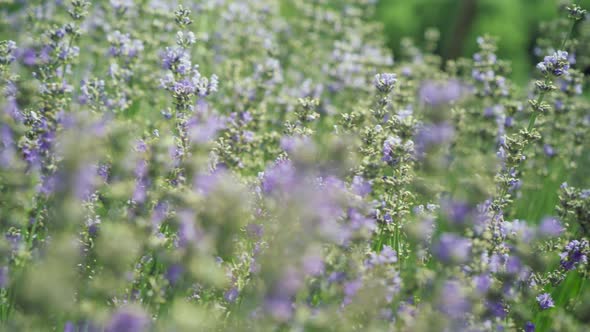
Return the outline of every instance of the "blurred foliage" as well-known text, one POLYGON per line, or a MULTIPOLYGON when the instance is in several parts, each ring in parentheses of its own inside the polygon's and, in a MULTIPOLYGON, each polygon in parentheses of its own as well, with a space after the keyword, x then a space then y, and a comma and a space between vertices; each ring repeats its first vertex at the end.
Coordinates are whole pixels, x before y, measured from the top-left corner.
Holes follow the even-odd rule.
MULTIPOLYGON (((486 33, 499 38, 499 49, 498 54, 499 58, 511 59, 513 66, 513 79, 520 83, 526 82, 536 60, 533 55, 532 49, 539 32, 539 23, 558 17, 558 5, 563 1, 557 0, 540 1, 536 0, 412 0, 406 1, 380 0, 376 16, 384 25, 388 45, 394 50, 394 54, 399 54, 401 38, 410 37, 417 41, 421 41, 426 30, 431 27, 438 28, 442 36, 438 51, 444 58, 453 58, 460 55, 470 57, 477 49, 476 38, 486 33)), ((578 3, 586 8, 590 6, 590 0, 583 0, 578 3)))

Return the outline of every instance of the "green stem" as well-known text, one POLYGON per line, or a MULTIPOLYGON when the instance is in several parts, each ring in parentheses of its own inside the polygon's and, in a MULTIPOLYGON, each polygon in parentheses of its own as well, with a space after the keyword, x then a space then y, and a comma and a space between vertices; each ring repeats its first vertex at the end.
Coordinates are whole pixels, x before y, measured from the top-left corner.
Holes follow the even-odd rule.
POLYGON ((561 50, 565 50, 565 46, 567 42, 571 36, 574 30, 575 25, 577 21, 577 20, 573 19, 571 24, 568 33, 562 43, 560 48, 561 50))
MULTIPOLYGON (((530 132, 533 129, 538 115, 538 111, 535 110, 532 115, 529 121, 529 123, 526 130, 530 132)), ((539 95, 537 101, 536 100, 537 105, 540 105, 542 102, 545 96, 546 91, 542 91, 539 95)), ((545 84, 548 84, 549 82, 548 75, 545 79, 545 84)))
MULTIPOLYGON (((562 42, 561 47, 560 45, 560 50, 565 50, 565 46, 573 33, 577 20, 572 20, 570 27, 566 36, 562 42)), ((535 122, 538 115, 538 112, 535 111, 530 118, 527 130, 530 131, 534 128, 535 122)), ((537 104, 540 104, 543 100, 545 95, 545 91, 542 91, 539 95, 538 99, 537 100, 537 104)), ((545 84, 548 84, 549 81, 548 74, 545 78, 545 84)))
POLYGON ((38 196, 37 199, 36 211, 35 216, 33 220, 33 225, 32 225, 30 230, 27 235, 27 248, 28 250, 32 250, 33 246, 33 238, 35 235, 39 223, 39 219, 41 216, 42 210, 41 205, 42 207, 44 203, 40 196, 38 196))

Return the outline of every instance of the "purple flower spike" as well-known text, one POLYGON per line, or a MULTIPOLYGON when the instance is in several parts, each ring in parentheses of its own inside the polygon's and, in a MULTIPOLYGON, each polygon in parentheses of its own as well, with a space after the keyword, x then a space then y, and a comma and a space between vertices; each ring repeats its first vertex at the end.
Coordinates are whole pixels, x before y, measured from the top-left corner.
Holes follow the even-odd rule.
POLYGON ((282 298, 271 298, 266 300, 265 307, 267 311, 275 320, 283 322, 288 321, 292 317, 294 308, 293 309, 293 304, 290 300, 282 298))
POLYGON ((537 301, 538 302, 540 307, 544 310, 554 307, 554 302, 549 293, 545 293, 541 294, 536 297, 537 301))
POLYGON ((458 224, 464 224, 466 220, 472 212, 472 208, 469 204, 462 202, 454 201, 444 202, 443 206, 446 213, 448 219, 452 222, 458 224))
POLYGON ((2 267, 0 267, 0 288, 4 288, 8 285, 9 281, 9 272, 8 267, 4 266, 2 267))
POLYGON ((370 182, 365 180, 360 176, 355 176, 353 179, 352 184, 351 186, 354 193, 362 197, 366 196, 371 193, 372 187, 370 182))
POLYGON ((121 308, 116 312, 113 315, 106 331, 111 332, 140 332, 147 331, 150 325, 150 319, 148 315, 141 310, 136 308, 131 308, 127 307, 125 308, 121 308))
POLYGON ((184 274, 184 269, 182 265, 178 264, 174 264, 168 268, 165 275, 166 279, 173 285, 178 282, 182 276, 183 272, 184 274))
POLYGON ((525 324, 525 332, 535 332, 535 324, 531 323, 533 322, 530 322, 530 321, 525 324))
POLYGON ((76 332, 76 328, 74 324, 72 322, 68 321, 65 325, 64 328, 64 332, 76 332))
POLYGON ((573 240, 569 242, 565 248, 565 251, 560 254, 561 259, 560 263, 563 268, 568 271, 573 269, 579 264, 583 264, 587 263, 587 254, 589 245, 587 240, 573 240))
POLYGON ((539 231, 543 236, 556 237, 560 235, 561 235, 564 230, 564 228, 559 220, 555 218, 551 217, 547 217, 542 220, 540 227, 539 225, 539 231))
POLYGON ((470 240, 451 233, 445 233, 440 236, 438 243, 434 247, 434 253, 441 261, 446 262, 453 262, 462 263, 466 261, 469 257, 471 249, 471 242, 470 240))
POLYGON ((550 74, 557 76, 564 76, 568 75, 568 71, 570 67, 568 52, 558 50, 558 51, 549 56, 545 56, 543 61, 537 64, 537 69, 545 75, 550 74))
POLYGON ((391 73, 384 73, 382 74, 377 74, 374 78, 373 82, 378 91, 382 93, 387 93, 391 92, 394 88, 397 81, 397 77, 395 74, 391 73))
POLYGON ((552 157, 556 154, 554 149, 551 145, 547 144, 545 144, 543 148, 544 152, 547 157, 552 157))
POLYGON ((387 245, 384 245, 381 253, 377 254, 372 252, 368 261, 368 266, 373 267, 378 265, 387 264, 391 264, 397 262, 398 258, 397 257, 397 252, 387 245))
POLYGON ((303 259, 303 269, 306 274, 312 276, 316 276, 320 275, 324 273, 324 262, 322 257, 318 255, 312 254, 308 255, 306 255, 303 259))
POLYGON ((451 280, 446 282, 443 287, 440 294, 439 303, 439 308, 441 312, 452 318, 458 318, 468 313, 470 306, 469 300, 467 299, 461 286, 458 281, 451 280))
POLYGON ((453 126, 447 123, 443 123, 431 125, 424 126, 418 130, 415 139, 416 148, 415 149, 418 156, 421 156, 431 148, 445 143, 451 141, 455 135, 455 130, 453 126))
POLYGON ((460 99, 465 94, 465 89, 459 81, 455 80, 451 80, 444 82, 429 81, 424 82, 420 88, 419 93, 420 100, 425 104, 431 106, 443 106, 454 102, 460 99))
POLYGON ((474 285, 478 293, 482 294, 487 292, 491 286, 491 279, 488 275, 484 274, 473 277, 473 281, 474 285))
POLYGON ((232 287, 232 288, 225 292, 224 297, 225 300, 230 303, 234 303, 238 297, 239 296, 239 292, 237 288, 236 287, 232 287))

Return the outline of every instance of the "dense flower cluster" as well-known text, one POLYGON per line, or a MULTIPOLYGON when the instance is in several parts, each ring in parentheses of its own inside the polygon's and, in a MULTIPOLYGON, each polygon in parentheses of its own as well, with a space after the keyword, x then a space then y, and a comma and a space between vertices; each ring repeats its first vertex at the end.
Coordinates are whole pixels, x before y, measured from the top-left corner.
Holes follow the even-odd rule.
POLYGON ((274 0, 230 1, 98 1, 72 0, 68 1, 19 1, 1 14, 14 33, 0 47, 0 329, 10 331, 274 331, 581 331, 589 329, 590 278, 590 183, 590 123, 587 78, 580 64, 586 45, 579 24, 590 24, 584 10, 573 4, 540 40, 536 55, 541 58, 531 84, 521 91, 510 79, 510 62, 499 58, 501 44, 488 35, 477 38, 478 51, 468 59, 445 60, 433 53, 440 34, 428 29, 423 41, 402 40, 404 51, 394 59, 383 43, 381 25, 374 22, 375 0, 338 1, 274 0))
POLYGON ((545 57, 543 61, 537 64, 537 68, 544 74, 550 73, 555 76, 563 76, 568 74, 568 70, 570 66, 569 58, 568 57, 568 53, 564 51, 558 51, 551 55, 545 57))

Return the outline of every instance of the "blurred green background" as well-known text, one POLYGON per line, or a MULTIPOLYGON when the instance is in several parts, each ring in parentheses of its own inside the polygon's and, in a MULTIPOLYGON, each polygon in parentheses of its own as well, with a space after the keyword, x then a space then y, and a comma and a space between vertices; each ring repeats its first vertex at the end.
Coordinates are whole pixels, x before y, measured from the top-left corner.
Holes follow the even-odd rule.
MULTIPOLYGON (((486 33, 499 38, 499 58, 512 60, 513 69, 513 79, 523 84, 529 77, 535 59, 532 53, 536 39, 539 35, 539 22, 559 17, 558 6, 565 2, 560 0, 379 0, 376 18, 384 24, 388 45, 394 50, 394 54, 398 54, 402 37, 410 37, 417 41, 423 40, 424 31, 431 26, 437 28, 441 34, 441 42, 437 51, 445 58, 455 58, 459 56, 471 56, 476 50, 476 37, 486 33)), ((590 0, 582 0, 576 2, 586 9, 590 8, 590 0)))

